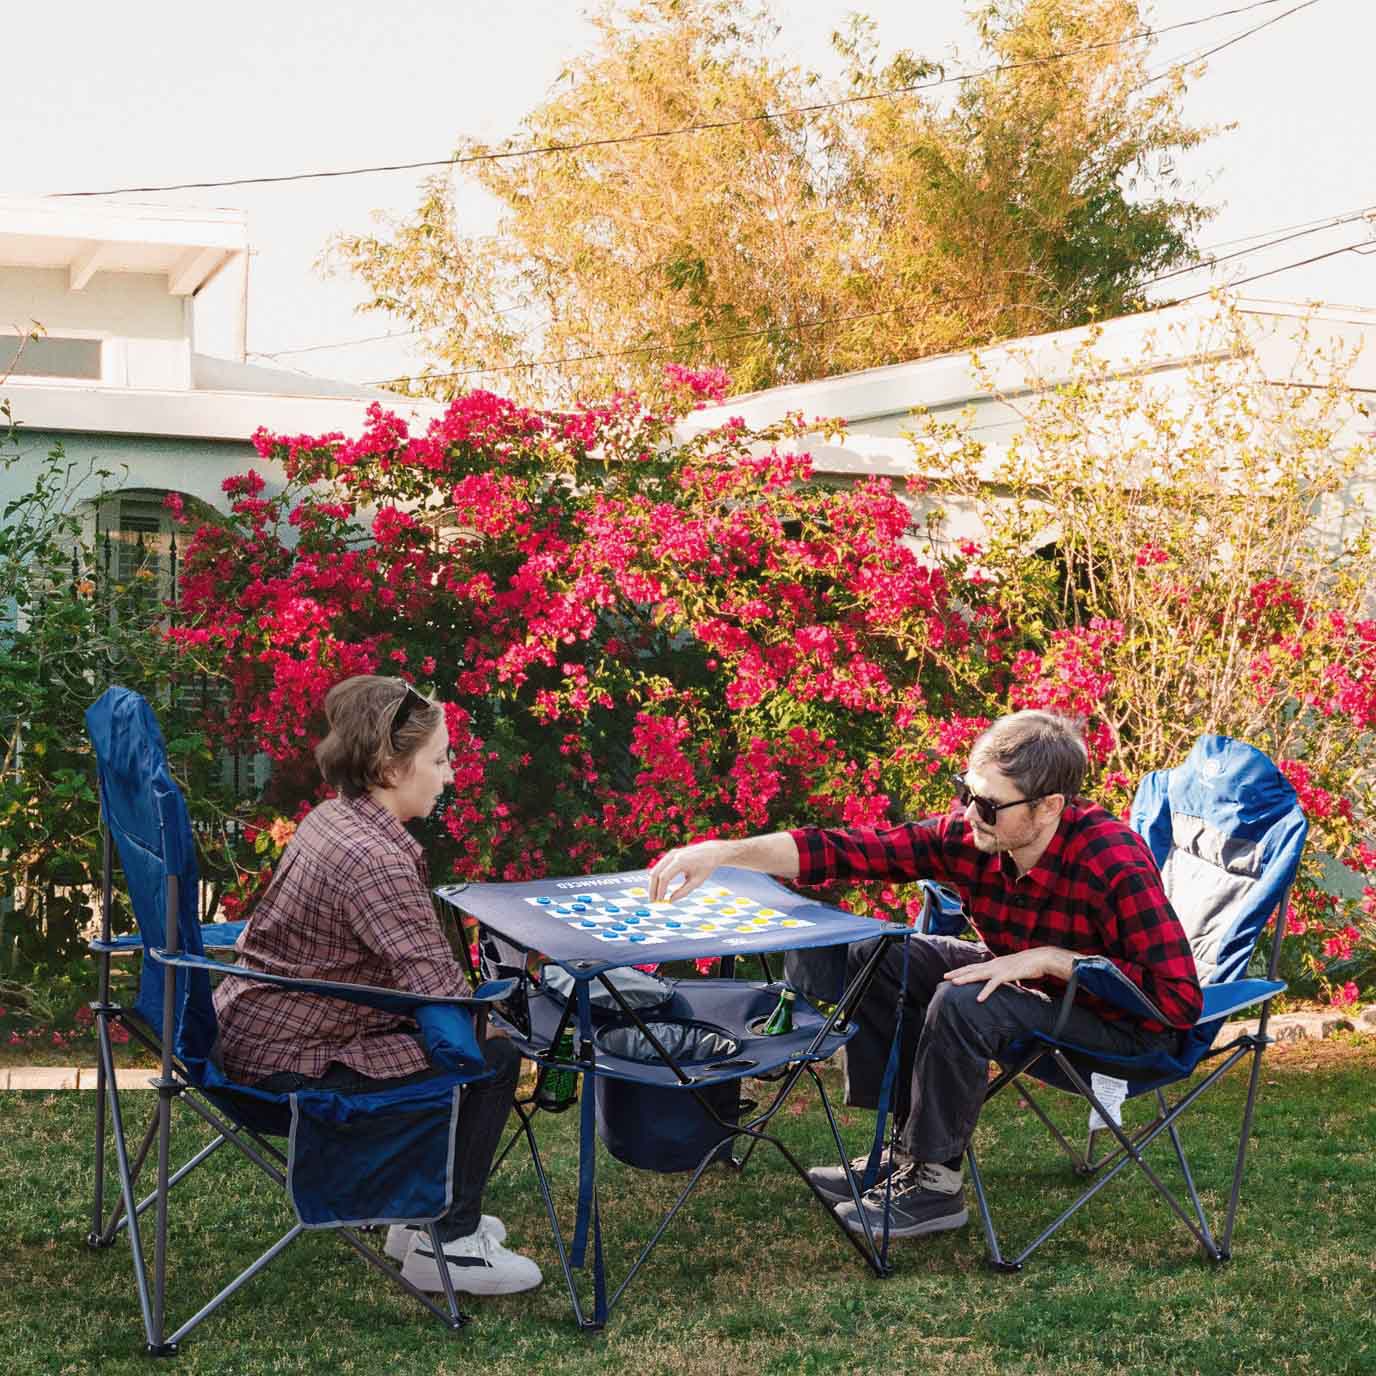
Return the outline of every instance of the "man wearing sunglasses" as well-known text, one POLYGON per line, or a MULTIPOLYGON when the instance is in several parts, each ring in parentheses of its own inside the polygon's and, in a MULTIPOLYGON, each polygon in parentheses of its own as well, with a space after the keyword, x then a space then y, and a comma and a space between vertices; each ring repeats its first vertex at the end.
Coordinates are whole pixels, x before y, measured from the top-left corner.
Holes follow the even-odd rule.
MULTIPOLYGON (((894 1111, 901 1128, 898 1149, 884 1157, 875 1187, 860 1202, 873 1227, 882 1226, 888 1177, 891 1181, 890 1234, 901 1238, 957 1228, 967 1223, 961 1163, 982 1105, 990 1061, 1030 1032, 1053 1030, 1058 1000, 1078 956, 1105 956, 1143 991, 1167 1021, 1141 1021, 1083 992, 1078 996, 1063 1037, 1091 1049, 1127 1055, 1170 1044, 1198 1016, 1203 1000, 1189 943, 1166 897, 1150 850, 1123 822, 1079 796, 1088 760, 1076 725, 1050 713, 1023 711, 1000 719, 975 742, 948 814, 886 828, 806 828, 734 841, 711 841, 669 851, 651 869, 651 899, 675 899, 698 887, 718 866, 733 865, 811 884, 833 879, 936 880, 959 892, 979 941, 929 935, 909 941, 908 974, 894 1111)), ((874 1108, 894 1031, 904 953, 892 944, 856 1019, 859 1028, 846 1050, 846 1100, 852 1106, 874 1108)), ((808 1174, 849 1228, 864 1227, 842 1167, 817 1167, 808 1174)), ((848 976, 871 955, 874 943, 859 943, 848 952, 848 976)))

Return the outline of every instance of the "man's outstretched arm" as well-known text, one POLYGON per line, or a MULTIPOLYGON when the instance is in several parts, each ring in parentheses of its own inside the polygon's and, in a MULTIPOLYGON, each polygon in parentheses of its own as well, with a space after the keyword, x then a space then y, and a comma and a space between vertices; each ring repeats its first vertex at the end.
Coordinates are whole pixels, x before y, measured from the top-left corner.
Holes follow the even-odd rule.
POLYGON ((714 870, 722 866, 732 866, 784 878, 795 878, 799 871, 798 847, 793 837, 788 831, 734 840, 712 840, 669 850, 650 869, 650 901, 674 901, 697 889, 714 870))

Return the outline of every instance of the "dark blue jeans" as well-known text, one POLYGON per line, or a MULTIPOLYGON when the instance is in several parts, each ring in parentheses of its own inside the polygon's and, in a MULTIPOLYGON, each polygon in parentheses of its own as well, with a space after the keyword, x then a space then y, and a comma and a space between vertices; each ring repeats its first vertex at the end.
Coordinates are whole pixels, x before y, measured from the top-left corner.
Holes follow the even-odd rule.
MULTIPOLYGON (((514 1044, 505 1038, 487 1038, 481 1044, 486 1065, 496 1074, 463 1087, 453 1155, 453 1200, 450 1208, 437 1225, 442 1242, 469 1235, 477 1228, 481 1215, 482 1197, 501 1135, 512 1106, 522 1058, 514 1044)), ((376 1091, 422 1082, 443 1073, 429 1068, 404 1077, 374 1078, 340 1063, 332 1063, 321 1077, 309 1077, 293 1072, 277 1072, 258 1083, 257 1087, 276 1093, 290 1093, 305 1087, 354 1092, 376 1091)))
MULTIPOLYGON (((919 1162, 946 1162, 959 1157, 968 1145, 984 1101, 990 1062, 999 1060, 1010 1045, 1033 1031, 1052 1032, 1060 1006, 1036 991, 1003 985, 981 1003, 982 983, 954 984, 942 980, 945 972, 991 958, 985 946, 948 937, 916 937, 909 941, 908 974, 898 1066, 892 1105, 901 1145, 919 1162)), ((846 1103, 861 1108, 877 1108, 880 1087, 893 1036, 903 962, 902 944, 893 941, 855 1017, 859 1029, 846 1048, 846 1103)), ((1077 1005, 1072 1010, 1061 1038, 1089 1049, 1131 1056, 1172 1044, 1178 1033, 1143 1031, 1134 1021, 1108 1021, 1077 1005)), ((861 942, 849 948, 847 980, 853 977, 873 952, 875 942, 861 942)))

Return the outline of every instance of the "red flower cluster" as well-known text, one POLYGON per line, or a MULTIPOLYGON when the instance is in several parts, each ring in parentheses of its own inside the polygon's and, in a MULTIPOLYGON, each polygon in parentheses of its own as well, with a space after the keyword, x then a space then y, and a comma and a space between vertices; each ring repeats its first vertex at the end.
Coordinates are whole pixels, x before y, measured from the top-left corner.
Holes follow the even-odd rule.
MULTIPOLYGON (((376 406, 361 437, 255 435, 257 452, 287 476, 279 487, 254 470, 227 481, 231 516, 196 531, 186 550, 174 639, 211 668, 226 691, 207 707, 213 737, 236 750, 269 755, 273 780, 251 819, 267 839, 256 875, 224 901, 230 918, 263 880, 286 826, 321 797, 312 752, 324 728, 320 704, 333 683, 355 673, 397 673, 445 700, 456 782, 427 835, 435 878, 510 878, 633 866, 690 837, 742 834, 815 820, 862 825, 944 808, 972 741, 1000 711, 1039 706, 1085 719, 1091 752, 1119 806, 1130 784, 1120 766, 1115 668, 1135 650, 1121 621, 1102 619, 1050 628, 1015 625, 1000 609, 997 574, 972 542, 940 564, 917 555, 909 509, 885 480, 836 491, 811 485, 808 456, 791 451, 802 421, 773 448, 736 421, 682 443, 673 439, 674 414, 652 414, 627 395, 558 414, 532 411, 485 392, 471 392, 419 435, 376 406)), ((1256 585, 1240 663, 1263 704, 1283 656, 1325 654, 1306 710, 1343 715, 1367 730, 1376 718, 1376 624, 1324 618, 1278 580, 1256 585)), ((1336 961, 1368 945, 1357 927, 1306 895, 1295 920, 1336 961)), ((1327 775, 1296 759, 1285 766, 1312 818, 1357 821, 1327 775)), ((853 909, 911 917, 915 893, 900 886, 828 893, 853 909)), ((684 411, 725 388, 725 378, 681 369, 671 375, 684 411)), ((1156 547, 1143 547, 1137 565, 1151 570, 1168 562, 1156 547)), ((1376 854, 1364 847, 1352 867, 1370 874, 1376 854)))

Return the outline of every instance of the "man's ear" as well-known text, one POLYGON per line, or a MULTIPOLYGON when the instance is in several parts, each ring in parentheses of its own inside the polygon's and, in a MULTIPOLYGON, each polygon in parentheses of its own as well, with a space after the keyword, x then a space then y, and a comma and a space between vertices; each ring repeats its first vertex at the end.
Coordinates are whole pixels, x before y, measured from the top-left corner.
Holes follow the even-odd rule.
POLYGON ((1045 796, 1040 802, 1050 810, 1054 810, 1054 815, 1059 816, 1064 810, 1069 800, 1064 793, 1053 793, 1045 796))

